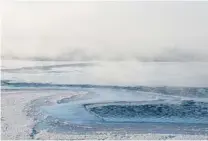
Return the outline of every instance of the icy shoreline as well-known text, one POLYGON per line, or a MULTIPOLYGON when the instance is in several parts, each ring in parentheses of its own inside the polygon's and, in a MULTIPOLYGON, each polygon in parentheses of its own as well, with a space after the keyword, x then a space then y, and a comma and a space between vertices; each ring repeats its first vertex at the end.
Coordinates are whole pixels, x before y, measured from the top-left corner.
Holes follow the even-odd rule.
POLYGON ((1 139, 31 139, 30 134, 32 131, 32 127, 34 123, 31 118, 30 120, 22 111, 23 110, 25 105, 30 101, 39 97, 43 96, 43 94, 39 95, 41 94, 36 93, 28 94, 27 92, 19 91, 18 93, 16 92, 2 92, 1 95, 1 107, 2 113, 1 122, 2 126, 1 127, 2 132, 1 133, 1 139))
MULTIPOLYGON (((2 92, 2 115, 1 119, 2 125, 1 129, 2 131, 1 135, 1 139, 32 139, 31 135, 33 126, 35 122, 24 114, 23 111, 26 104, 38 98, 51 95, 51 93, 43 92, 43 90, 40 94, 38 91, 18 91, 18 93, 16 92, 2 92)), ((83 134, 70 133, 68 134, 58 133, 54 133, 48 132, 43 130, 35 135, 33 139, 109 139, 157 139, 161 140, 168 139, 196 139, 207 140, 208 136, 206 135, 190 135, 176 134, 178 135, 170 134, 138 134, 122 132, 117 131, 101 132, 95 132, 83 134)), ((68 92, 67 97, 71 96, 68 92)), ((64 95, 63 95, 59 98, 63 98, 64 95)))

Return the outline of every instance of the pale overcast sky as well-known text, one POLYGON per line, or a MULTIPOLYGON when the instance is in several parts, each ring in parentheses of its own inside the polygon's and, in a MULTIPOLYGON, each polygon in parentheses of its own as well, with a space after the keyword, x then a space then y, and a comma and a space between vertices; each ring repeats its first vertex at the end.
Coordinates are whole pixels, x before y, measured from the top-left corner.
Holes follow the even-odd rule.
POLYGON ((167 58, 168 54, 173 58, 186 57, 190 59, 192 56, 196 60, 208 60, 208 2, 120 2, 17 2, 9 0, 3 0, 4 8, 2 22, 2 56, 13 56, 25 58, 30 57, 40 57, 56 59, 61 57, 76 60, 85 59, 128 59, 144 57, 154 58, 163 57, 167 58))

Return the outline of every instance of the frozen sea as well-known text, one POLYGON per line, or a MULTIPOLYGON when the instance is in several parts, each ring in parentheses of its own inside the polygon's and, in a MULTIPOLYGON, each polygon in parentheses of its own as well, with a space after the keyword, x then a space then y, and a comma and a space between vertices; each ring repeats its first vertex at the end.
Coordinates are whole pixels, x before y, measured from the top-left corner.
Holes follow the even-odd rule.
POLYGON ((94 61, 86 62, 56 61, 39 61, 17 60, 2 60, 1 69, 1 93, 2 113, 1 117, 2 125, 1 129, 2 135, 2 139, 164 139, 208 139, 208 63, 204 62, 139 62, 135 61, 109 62, 103 62, 94 61))

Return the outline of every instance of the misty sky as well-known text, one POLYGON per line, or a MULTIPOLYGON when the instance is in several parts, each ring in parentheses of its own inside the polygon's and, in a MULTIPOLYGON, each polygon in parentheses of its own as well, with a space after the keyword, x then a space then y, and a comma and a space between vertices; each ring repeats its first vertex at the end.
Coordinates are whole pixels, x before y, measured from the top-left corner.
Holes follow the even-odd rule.
POLYGON ((196 60, 208 60, 208 2, 16 2, 9 0, 4 0, 2 24, 2 56, 13 56, 21 58, 34 57, 40 57, 57 59, 60 58, 66 58, 75 60, 92 59, 130 59, 146 57, 147 58, 173 58, 173 60, 177 58, 186 58, 196 60))

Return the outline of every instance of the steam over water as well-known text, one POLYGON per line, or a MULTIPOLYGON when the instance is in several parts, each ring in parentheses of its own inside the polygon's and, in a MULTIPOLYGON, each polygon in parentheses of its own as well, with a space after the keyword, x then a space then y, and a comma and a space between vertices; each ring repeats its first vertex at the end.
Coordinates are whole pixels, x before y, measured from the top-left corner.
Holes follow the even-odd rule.
POLYGON ((8 59, 45 60, 91 61, 124 61, 128 60, 147 61, 179 62, 184 61, 208 61, 208 52, 207 45, 208 31, 207 26, 208 22, 207 17, 207 13, 208 2, 140 2, 137 1, 131 2, 48 2, 44 3, 40 2, 22 2, 20 3, 5 1, 3 7, 3 20, 2 25, 3 29, 2 40, 2 52, 1 56, 8 59))

